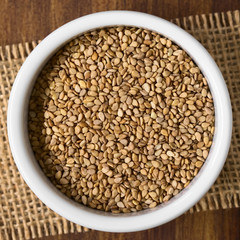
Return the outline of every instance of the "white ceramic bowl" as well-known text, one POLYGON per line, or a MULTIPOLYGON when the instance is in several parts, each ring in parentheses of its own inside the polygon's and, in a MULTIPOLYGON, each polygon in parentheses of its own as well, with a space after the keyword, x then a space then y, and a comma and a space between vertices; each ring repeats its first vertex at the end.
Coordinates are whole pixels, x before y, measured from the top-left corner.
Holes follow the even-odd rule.
POLYGON ((199 201, 202 196, 207 192, 218 176, 224 164, 229 148, 231 136, 232 122, 232 118, 231 105, 228 91, 223 78, 217 66, 209 54, 201 44, 186 32, 170 22, 154 16, 138 12, 122 11, 111 11, 97 13, 85 16, 70 22, 59 28, 45 38, 32 52, 26 60, 20 70, 17 76, 12 89, 8 109, 8 117, 7 121, 9 141, 13 156, 17 166, 21 174, 28 185, 32 190, 46 205, 59 214, 71 221, 90 228, 98 230, 114 232, 128 232, 142 230, 154 227, 165 223, 179 216, 199 201), (166 203, 160 205, 153 209, 144 210, 136 213, 122 214, 113 214, 91 209, 75 202, 69 199, 53 186, 44 174, 34 157, 29 141, 27 127, 27 115, 29 98, 36 78, 45 64, 56 51, 71 39, 86 31, 101 27, 112 26, 115 25, 126 25, 135 26, 155 31, 167 37, 172 40, 180 46, 192 57, 207 79, 213 96, 215 109, 215 133, 212 146, 208 158, 199 173, 188 186, 176 196, 166 203))

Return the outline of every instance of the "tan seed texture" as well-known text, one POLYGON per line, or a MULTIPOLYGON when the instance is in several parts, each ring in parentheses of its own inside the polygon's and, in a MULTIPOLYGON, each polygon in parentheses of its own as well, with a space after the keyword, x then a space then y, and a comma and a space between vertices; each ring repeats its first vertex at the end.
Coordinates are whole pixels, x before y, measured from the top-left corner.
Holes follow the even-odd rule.
POLYGON ((33 151, 44 172, 58 189, 71 198, 80 203, 96 209, 117 213, 121 212, 126 213, 154 207, 170 199, 186 187, 197 174, 207 157, 211 146, 214 130, 214 111, 213 100, 206 81, 199 69, 188 55, 174 43, 156 33, 141 29, 128 27, 113 27, 88 32, 71 41, 58 52, 46 65, 39 76, 34 87, 29 104, 29 135, 33 151))

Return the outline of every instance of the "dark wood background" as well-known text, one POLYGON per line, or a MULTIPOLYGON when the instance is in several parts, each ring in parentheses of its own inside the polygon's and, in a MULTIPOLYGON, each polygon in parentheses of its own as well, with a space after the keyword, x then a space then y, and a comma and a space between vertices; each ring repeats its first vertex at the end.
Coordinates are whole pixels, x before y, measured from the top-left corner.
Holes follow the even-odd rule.
MULTIPOLYGON (((175 18, 180 18, 185 16, 208 13, 240 9, 240 0, 51 0, 0 0, 0 45, 4 45, 42 39, 58 27, 71 20, 90 13, 108 10, 131 10, 149 13, 169 20, 175 18)), ((94 240, 156 240, 160 239, 165 240, 236 240, 240 239, 240 209, 232 209, 226 210, 210 211, 192 214, 185 214, 178 218, 162 226, 152 229, 144 231, 132 233, 108 233, 96 231, 92 231, 84 233, 63 235, 40 238, 43 240, 94 240)))

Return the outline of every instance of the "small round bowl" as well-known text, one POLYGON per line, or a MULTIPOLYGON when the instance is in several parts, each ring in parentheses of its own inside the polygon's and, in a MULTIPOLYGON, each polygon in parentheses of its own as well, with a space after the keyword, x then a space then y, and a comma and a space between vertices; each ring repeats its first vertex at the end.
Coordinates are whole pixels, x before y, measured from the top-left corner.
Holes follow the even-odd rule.
POLYGON ((154 227, 165 223, 177 217, 186 211, 199 201, 202 196, 207 192, 218 176, 224 164, 229 148, 231 138, 232 120, 231 104, 228 91, 223 78, 215 62, 203 46, 189 34, 175 25, 158 17, 138 12, 124 11, 110 11, 104 12, 96 13, 79 18, 64 25, 56 30, 45 38, 32 52, 28 57, 22 66, 15 80, 11 93, 8 109, 8 116, 7 120, 9 141, 12 153, 17 166, 21 174, 28 185, 39 198, 43 202, 50 208, 67 219, 71 221, 86 227, 98 230, 114 232, 128 232, 142 230, 154 227), (143 210, 135 213, 115 214, 92 209, 75 202, 64 195, 52 184, 44 174, 35 158, 29 142, 27 122, 28 108, 29 98, 36 79, 43 67, 56 51, 69 41, 79 35, 87 31, 97 28, 104 27, 118 25, 134 26, 151 30, 159 33, 175 42, 191 56, 207 79, 213 97, 215 110, 215 132, 213 141, 208 158, 198 174, 185 189, 167 202, 159 205, 153 209, 143 210))

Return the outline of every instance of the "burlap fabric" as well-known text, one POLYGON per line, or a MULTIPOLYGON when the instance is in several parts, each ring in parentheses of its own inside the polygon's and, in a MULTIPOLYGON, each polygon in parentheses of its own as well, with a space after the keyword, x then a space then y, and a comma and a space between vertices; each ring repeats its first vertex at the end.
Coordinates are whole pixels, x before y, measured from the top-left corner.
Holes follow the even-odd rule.
MULTIPOLYGON (((28 239, 50 235, 86 231, 89 230, 70 222, 53 212, 40 201, 27 186, 21 177, 14 163, 10 150, 8 142, 6 121, 7 119, 7 105, 12 84, 19 69, 27 56, 38 43, 34 41, 30 43, 24 43, 8 46, 0 47, 0 238, 5 240, 10 239, 28 239)), ((237 207, 240 205, 240 98, 240 23, 239 10, 234 12, 220 13, 190 17, 173 20, 173 22, 186 30, 199 40, 207 49, 216 61, 222 72, 227 83, 232 100, 233 114, 233 134, 231 148, 225 166, 216 182, 210 190, 189 212, 193 212, 205 210, 222 209, 237 207)))

